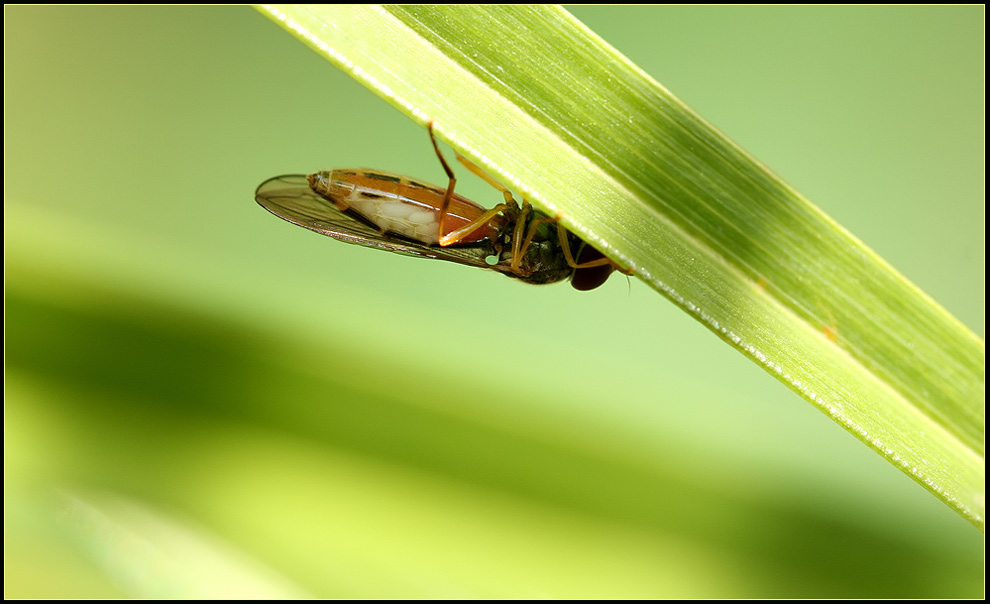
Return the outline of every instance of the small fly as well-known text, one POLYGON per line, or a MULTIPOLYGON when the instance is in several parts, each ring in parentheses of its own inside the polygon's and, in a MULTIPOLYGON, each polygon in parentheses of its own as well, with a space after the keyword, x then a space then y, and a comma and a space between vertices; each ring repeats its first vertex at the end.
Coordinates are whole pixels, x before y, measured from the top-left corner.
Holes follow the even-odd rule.
POLYGON ((259 186, 255 196, 258 203, 270 212, 291 223, 342 241, 412 256, 439 259, 496 271, 532 284, 552 283, 570 278, 572 286, 579 290, 590 290, 602 285, 617 267, 611 261, 550 217, 536 210, 526 200, 519 206, 509 190, 459 154, 457 158, 463 165, 502 193, 505 200, 489 210, 453 192, 457 180, 439 148, 430 122, 428 129, 434 150, 449 179, 446 189, 382 171, 363 169, 341 169, 305 175, 284 175, 269 179, 259 186))

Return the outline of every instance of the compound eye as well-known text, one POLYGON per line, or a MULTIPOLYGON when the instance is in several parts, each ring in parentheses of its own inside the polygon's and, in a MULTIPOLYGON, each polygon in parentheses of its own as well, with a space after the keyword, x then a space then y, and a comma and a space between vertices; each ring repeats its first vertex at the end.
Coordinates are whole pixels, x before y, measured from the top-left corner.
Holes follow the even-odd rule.
MULTIPOLYGON (((615 269, 610 263, 605 265, 575 269, 571 280, 571 284, 574 289, 581 291, 586 291, 594 289, 602 285, 608 278, 615 269)), ((592 262, 605 257, 601 252, 588 245, 583 245, 574 261, 579 265, 592 262)))

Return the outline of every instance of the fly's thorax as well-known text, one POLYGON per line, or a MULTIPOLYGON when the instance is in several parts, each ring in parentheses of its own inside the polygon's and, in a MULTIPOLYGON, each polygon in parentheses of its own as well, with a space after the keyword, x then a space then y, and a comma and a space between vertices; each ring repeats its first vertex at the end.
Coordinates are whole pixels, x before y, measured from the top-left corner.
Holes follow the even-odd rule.
MULTIPOLYGON (((505 271, 509 276, 513 276, 532 284, 546 284, 567 280, 573 272, 573 268, 569 265, 562 250, 555 223, 543 220, 546 216, 535 212, 528 217, 526 227, 523 232, 527 232, 534 219, 541 219, 530 245, 524 250, 516 271, 505 271)), ((512 264, 512 244, 510 240, 504 248, 499 264, 507 268, 512 264)), ((508 227, 504 232, 512 232, 508 227)), ((568 233, 567 237, 574 237, 568 233)))
POLYGON ((534 241, 525 252, 519 266, 519 278, 529 283, 536 284, 554 283, 568 279, 573 274, 573 268, 568 264, 558 241, 551 239, 541 241, 534 241))

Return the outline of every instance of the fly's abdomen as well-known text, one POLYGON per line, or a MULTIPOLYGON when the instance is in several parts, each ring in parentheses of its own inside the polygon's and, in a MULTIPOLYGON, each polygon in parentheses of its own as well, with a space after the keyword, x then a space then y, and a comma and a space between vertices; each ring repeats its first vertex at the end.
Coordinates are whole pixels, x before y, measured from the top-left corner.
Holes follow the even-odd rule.
MULTIPOLYGON (((334 202, 339 209, 356 212, 380 229, 384 233, 391 233, 429 245, 438 245, 439 219, 445 191, 404 177, 384 172, 368 170, 334 170, 317 172, 308 177, 310 187, 317 193, 334 202)), ((454 195, 451 199, 444 221, 444 230, 449 232, 468 224, 483 214, 485 210, 467 199, 454 195)), ((469 237, 465 238, 464 242, 478 241, 495 235, 490 227, 479 229, 469 237)))
POLYGON ((379 172, 348 170, 335 170, 331 172, 319 172, 309 176, 310 186, 314 191, 331 200, 342 210, 350 210, 357 213, 386 233, 391 233, 426 244, 438 244, 438 212, 411 201, 400 193, 401 177, 379 172))

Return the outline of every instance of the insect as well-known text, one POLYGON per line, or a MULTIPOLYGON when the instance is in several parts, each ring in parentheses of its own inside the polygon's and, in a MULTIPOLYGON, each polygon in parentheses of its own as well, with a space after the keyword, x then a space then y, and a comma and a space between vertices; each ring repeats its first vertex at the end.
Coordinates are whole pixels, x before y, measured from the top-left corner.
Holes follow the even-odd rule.
POLYGON ((345 242, 411 256, 444 260, 491 270, 534 284, 552 283, 570 278, 572 286, 579 290, 591 290, 604 283, 616 266, 607 258, 548 216, 536 210, 526 201, 519 205, 509 190, 459 154, 457 158, 466 168, 503 193, 504 201, 489 210, 453 192, 457 180, 439 148, 430 122, 428 129, 434 150, 449 179, 446 189, 406 177, 370 169, 341 169, 305 175, 283 175, 266 180, 256 190, 255 198, 261 206, 286 221, 345 242))

